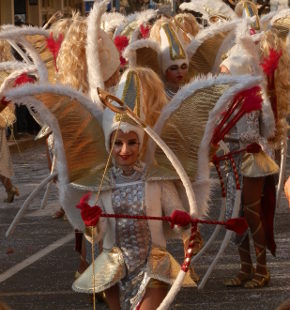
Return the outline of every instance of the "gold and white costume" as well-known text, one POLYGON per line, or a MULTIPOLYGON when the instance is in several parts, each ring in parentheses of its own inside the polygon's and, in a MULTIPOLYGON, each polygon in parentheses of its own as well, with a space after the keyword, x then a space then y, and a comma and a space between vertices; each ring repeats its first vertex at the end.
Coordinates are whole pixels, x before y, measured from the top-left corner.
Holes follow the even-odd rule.
MULTIPOLYGON (((95 292, 100 292, 112 286, 118 282, 121 294, 122 309, 134 309, 141 300, 150 279, 154 279, 170 284, 174 281, 180 268, 179 264, 166 250, 166 226, 170 224, 159 221, 152 221, 128 219, 101 218, 97 227, 98 232, 93 240, 103 239, 103 252, 95 259, 94 266, 90 266, 73 285, 73 289, 80 292, 93 293, 93 267, 95 274, 95 292)), ((111 168, 110 177, 113 185, 112 189, 102 192, 97 203, 105 213, 156 216, 169 215, 176 209, 183 210, 177 191, 173 183, 169 181, 154 182, 145 182, 143 172, 136 171, 129 178, 115 172, 120 169, 111 168)), ((195 282, 187 274, 183 286, 195 286, 195 282)), ((89 204, 95 204, 92 199, 89 204)))

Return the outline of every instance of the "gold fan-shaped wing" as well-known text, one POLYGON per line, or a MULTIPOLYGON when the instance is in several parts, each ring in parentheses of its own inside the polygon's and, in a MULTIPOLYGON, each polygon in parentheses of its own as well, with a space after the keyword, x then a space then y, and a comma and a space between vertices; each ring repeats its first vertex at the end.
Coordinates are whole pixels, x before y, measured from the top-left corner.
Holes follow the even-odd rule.
POLYGON ((224 40, 228 36, 229 31, 227 31, 218 33, 211 37, 203 41, 203 42, 197 49, 189 61, 189 70, 188 74, 190 78, 201 74, 205 74, 210 73, 215 63, 216 57, 220 47, 224 40))
POLYGON ((28 35, 30 36, 26 36, 26 40, 31 44, 32 44, 36 51, 39 55, 41 59, 45 64, 48 71, 48 78, 49 82, 54 83, 55 83, 55 76, 56 70, 55 68, 53 56, 51 52, 47 49, 46 44, 46 37, 42 35, 28 35))
MULTIPOLYGON (((206 87, 196 91, 183 100, 178 107, 168 118, 163 125, 160 136, 176 155, 186 171, 191 180, 194 182, 198 166, 198 152, 205 130, 206 125, 208 121, 209 113, 213 108, 220 97, 231 85, 221 84, 206 87)), ((173 169, 169 161, 160 148, 157 147, 155 153, 155 160, 159 166, 161 166, 169 170, 173 169)))
POLYGON ((151 69, 160 76, 161 76, 161 71, 159 61, 159 55, 157 51, 152 48, 148 47, 143 47, 136 50, 136 65, 139 66, 143 67, 147 67, 151 69))
POLYGON ((102 128, 97 119, 76 100, 73 100, 69 97, 62 95, 57 95, 49 93, 43 93, 45 94, 35 96, 38 100, 42 101, 45 105, 53 114, 57 118, 61 133, 66 157, 69 177, 69 181, 72 182, 82 177, 98 167, 103 168, 107 156, 105 150, 104 138, 102 128))

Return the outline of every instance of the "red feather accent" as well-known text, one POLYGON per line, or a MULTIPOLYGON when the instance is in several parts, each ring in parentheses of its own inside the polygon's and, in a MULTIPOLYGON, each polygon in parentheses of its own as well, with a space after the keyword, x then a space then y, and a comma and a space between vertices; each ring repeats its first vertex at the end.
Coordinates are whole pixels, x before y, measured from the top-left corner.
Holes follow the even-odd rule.
POLYGON ((114 43, 120 53, 128 46, 129 42, 128 38, 125 36, 116 36, 114 40, 114 43))
POLYGON ((223 113, 223 118, 215 129, 212 141, 212 145, 217 145, 219 141, 224 139, 224 137, 230 130, 241 118, 244 114, 249 113, 256 110, 260 110, 262 105, 262 99, 260 93, 261 88, 258 86, 253 87, 253 88, 242 91, 236 95, 232 103, 226 113, 223 113), (231 120, 230 118, 235 110, 239 109, 233 118, 231 120))
POLYGON ((122 55, 122 51, 128 46, 129 42, 128 38, 125 36, 116 36, 114 40, 114 43, 118 50, 120 54, 120 62, 123 67, 127 62, 126 60, 122 55))
POLYGON ((243 235, 247 229, 248 227, 248 226, 247 222, 245 218, 235 218, 233 219, 229 219, 225 224, 226 229, 232 230, 233 231, 240 235, 243 235))
POLYGON ((14 81, 13 87, 14 85, 14 87, 20 85, 28 83, 34 83, 35 81, 35 79, 31 78, 33 77, 27 75, 27 73, 23 73, 17 77, 14 81))
POLYGON ((268 57, 265 57, 261 65, 265 74, 268 76, 272 76, 277 68, 279 61, 280 58, 282 54, 282 51, 279 51, 279 52, 272 48, 270 48, 268 57))
POLYGON ((145 39, 149 37, 150 27, 145 25, 141 24, 139 30, 140 28, 140 32, 143 39, 145 39))
POLYGON ((49 38, 46 38, 46 46, 51 52, 53 56, 54 60, 54 63, 57 71, 56 63, 56 60, 63 40, 63 36, 61 33, 58 37, 57 40, 54 39, 53 34, 51 31, 49 38))
POLYGON ((91 195, 91 193, 87 193, 81 198, 80 202, 76 207, 80 209, 81 211, 81 216, 86 226, 96 226, 102 213, 102 211, 100 207, 96 205, 92 207, 88 204, 88 201, 91 195))

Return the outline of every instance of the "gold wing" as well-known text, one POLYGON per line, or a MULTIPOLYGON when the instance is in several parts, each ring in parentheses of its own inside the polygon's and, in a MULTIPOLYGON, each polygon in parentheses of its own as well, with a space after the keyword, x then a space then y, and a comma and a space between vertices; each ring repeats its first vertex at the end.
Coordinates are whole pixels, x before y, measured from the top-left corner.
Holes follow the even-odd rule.
POLYGON ((101 169, 106 161, 107 154, 105 152, 104 136, 101 125, 98 121, 81 103, 66 96, 49 93, 40 94, 35 97, 44 104, 56 118, 60 128, 67 164, 69 177, 69 181, 72 182, 82 177, 87 174, 92 170, 100 168, 101 169))
MULTIPOLYGON (((159 133, 161 137, 168 146, 175 154, 183 166, 188 175, 193 182, 195 180, 198 167, 198 160, 199 148, 204 135, 209 116, 209 112, 213 109, 217 101, 230 86, 229 84, 219 84, 205 87, 194 91, 176 104, 176 100, 169 103, 167 107, 164 108, 154 129, 159 133), (164 121, 163 117, 172 109, 172 112, 167 119, 164 121), (170 105, 179 106, 176 108, 169 107, 170 105)), ((172 171, 172 165, 171 164, 160 148, 156 147, 154 158, 157 165, 162 167, 168 171, 172 171)), ((165 177, 160 175, 159 175, 159 177, 165 177)), ((190 88, 191 84, 187 87, 190 88)), ((186 93, 189 92, 188 88, 186 93)), ((194 87, 194 82, 192 84, 194 87)))
POLYGON ((198 48, 195 53, 191 58, 189 62, 189 75, 190 77, 197 76, 197 75, 210 73, 214 65, 216 57, 217 52, 226 36, 227 36, 228 32, 226 33, 221 33, 204 41, 198 48))
MULTIPOLYGON (((216 25, 211 26, 200 32, 198 34, 193 40, 192 44, 187 47, 187 51, 189 55, 189 74, 188 72, 189 79, 202 74, 216 73, 212 71, 217 60, 216 59, 223 44, 228 37, 232 32, 236 25, 235 22, 225 22, 216 26, 216 25)), ((230 39, 228 44, 227 44, 225 52, 231 47, 231 41, 230 39)), ((223 55, 219 55, 220 59, 218 61, 222 61, 221 56, 223 55)))
POLYGON ((130 66, 136 66, 147 67, 151 69, 161 77, 161 71, 159 59, 159 47, 157 43, 149 39, 144 40, 139 40, 135 41, 129 45, 126 49, 124 53, 124 57, 128 59, 130 66))
POLYGON ((43 62, 44 62, 48 71, 48 78, 49 82, 54 83, 55 83, 55 77, 56 71, 53 56, 51 52, 46 48, 46 37, 42 35, 28 35, 27 37, 26 35, 26 40, 31 44, 32 44, 38 54, 43 62))
POLYGON ((136 65, 143 67, 147 67, 151 69, 160 76, 161 76, 161 72, 159 62, 159 55, 157 51, 148 47, 144 47, 139 49, 136 51, 136 65))

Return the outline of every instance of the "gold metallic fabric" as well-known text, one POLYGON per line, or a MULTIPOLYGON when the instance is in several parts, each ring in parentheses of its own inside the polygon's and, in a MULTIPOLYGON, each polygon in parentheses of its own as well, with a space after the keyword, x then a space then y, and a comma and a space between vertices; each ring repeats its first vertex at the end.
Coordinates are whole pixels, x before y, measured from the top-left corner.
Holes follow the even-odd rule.
MULTIPOLYGON (((99 256, 97 256, 94 262, 94 272, 95 276, 94 278, 95 292, 101 292, 114 285, 126 276, 126 269, 122 253, 120 249, 114 246, 111 250, 104 249, 99 256)), ((73 289, 79 292, 91 293, 94 291, 93 286, 93 265, 91 264, 85 271, 73 284, 73 289)))
POLYGON ((221 45, 229 32, 220 32, 214 36, 209 38, 202 43, 191 58, 189 64, 189 68, 188 77, 191 78, 197 75, 210 73, 215 63, 216 55, 221 45))
POLYGON ((241 171, 243 176, 250 177, 261 177, 278 173, 279 171, 279 167, 265 152, 261 151, 258 153, 254 154, 250 153, 246 153, 243 157, 241 171))
POLYGON ((170 55, 171 60, 186 59, 185 51, 184 50, 175 32, 169 23, 166 23, 161 26, 165 33, 167 37, 169 45, 169 49, 170 55))
POLYGON ((160 76, 161 76, 161 72, 159 60, 159 54, 153 49, 149 47, 143 47, 136 50, 136 65, 142 67, 148 67, 151 69, 160 76))
MULTIPOLYGON (((194 181, 197 170, 198 158, 198 152, 208 120, 209 113, 213 108, 220 97, 229 86, 225 84, 211 86, 198 90, 193 94, 188 97, 182 102, 177 110, 175 110, 165 123, 162 129, 161 137, 178 158, 192 181, 194 181)), ((173 167, 161 149, 156 147, 155 158, 158 165, 173 171, 173 167)))
POLYGON ((33 45, 41 59, 45 64, 48 71, 48 78, 49 82, 54 83, 55 83, 55 75, 56 71, 54 63, 53 55, 50 50, 46 47, 46 37, 42 35, 28 35, 30 36, 26 36, 26 40, 31 44, 33 45))
POLYGON ((16 121, 16 117, 14 113, 14 106, 11 104, 10 104, 4 108, 0 113, 0 128, 4 129, 7 127, 11 126, 16 121))
POLYGON ((107 154, 105 150, 104 137, 101 125, 98 122, 89 111, 84 108, 77 100, 73 100, 65 95, 57 95, 49 93, 45 93, 35 97, 44 103, 46 107, 50 110, 57 119, 60 128, 63 141, 67 164, 69 177, 70 182, 82 177, 95 167, 103 167, 103 166, 107 159, 107 154))
MULTIPOLYGON (((180 270, 180 265, 166 249, 157 246, 153 246, 151 250, 147 265, 148 271, 149 276, 154 279, 167 283, 173 283, 177 276, 180 270)), ((189 273, 187 273, 184 280, 183 285, 185 287, 195 287, 196 283, 190 277, 189 273)))

